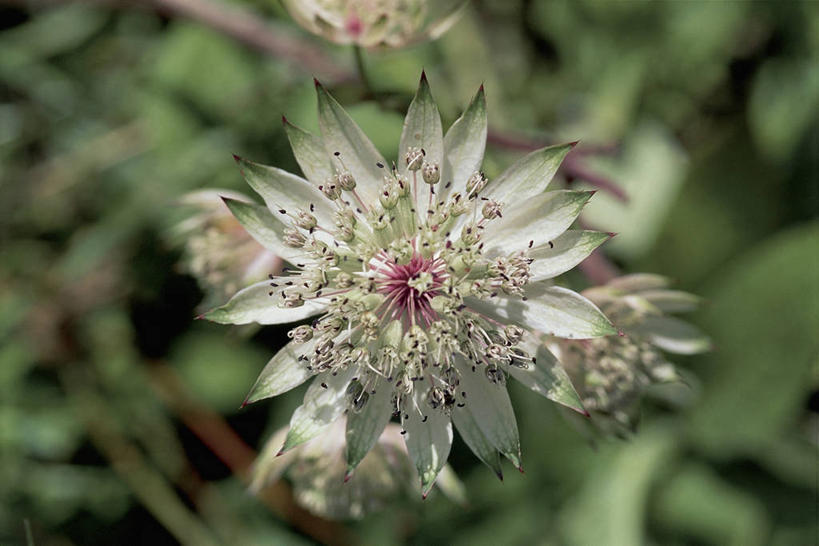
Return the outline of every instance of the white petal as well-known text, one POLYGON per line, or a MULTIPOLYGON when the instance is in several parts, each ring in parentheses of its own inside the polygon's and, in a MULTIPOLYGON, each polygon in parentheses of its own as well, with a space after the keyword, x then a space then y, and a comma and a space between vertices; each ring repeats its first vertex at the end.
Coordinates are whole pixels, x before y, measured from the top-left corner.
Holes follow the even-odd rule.
POLYGON ((526 368, 508 366, 507 369, 512 377, 533 391, 553 401, 568 407, 582 414, 588 415, 567 373, 555 356, 549 350, 536 336, 530 334, 525 336, 521 344, 522 348, 535 357, 535 362, 526 368))
POLYGON ((300 344, 291 341, 281 349, 267 364, 257 379, 246 398, 244 405, 281 394, 294 388, 301 384, 315 373, 307 369, 307 362, 299 360, 300 356, 309 354, 314 348, 318 338, 314 338, 306 343, 300 344))
POLYGON ((464 408, 455 407, 452 411, 452 420, 460 436, 474 454, 485 464, 494 471, 499 478, 503 480, 503 476, 498 453, 496 449, 489 441, 479 427, 472 413, 464 408))
POLYGON ((539 283, 535 285, 530 285, 526 291, 527 301, 516 298, 500 298, 490 301, 468 298, 466 302, 468 307, 503 321, 511 321, 527 328, 559 337, 575 339, 595 338, 618 333, 616 329, 597 307, 586 298, 566 288, 539 283))
POLYGON ((284 126, 295 157, 301 169, 308 181, 316 187, 326 182, 328 178, 335 173, 330 158, 325 149, 321 138, 306 131, 284 119, 284 126))
POLYGON ((670 352, 680 354, 695 354, 711 350, 711 343, 708 337, 693 325, 673 317, 661 316, 651 316, 645 318, 641 323, 627 330, 628 333, 643 337, 656 346, 670 352))
POLYGON ((226 205, 237 220, 253 239, 266 248, 272 251, 284 259, 290 261, 299 257, 304 257, 304 251, 300 249, 295 249, 284 244, 284 230, 286 226, 274 217, 267 208, 254 204, 227 198, 223 198, 226 205))
POLYGON ((322 226, 328 229, 333 225, 332 207, 329 201, 317 187, 300 177, 278 168, 259 164, 237 157, 236 159, 241 169, 242 174, 247 182, 264 200, 271 212, 284 222, 288 222, 291 217, 301 210, 311 212, 322 226), (312 204, 313 210, 309 211, 312 204))
POLYGON ((382 184, 382 178, 387 167, 385 160, 369 139, 341 106, 318 82, 316 86, 318 98, 319 122, 325 149, 331 158, 338 154, 339 168, 342 163, 352 174, 357 184, 356 189, 366 204, 376 203, 382 184), (384 167, 378 168, 378 163, 384 167))
POLYGON ((206 312, 202 317, 211 321, 224 324, 247 324, 253 322, 261 324, 284 324, 301 320, 322 312, 326 309, 326 305, 307 300, 301 307, 285 308, 277 305, 282 287, 273 288, 268 279, 251 285, 236 293, 226 304, 206 312))
POLYGON ((393 405, 392 398, 393 390, 392 385, 385 380, 379 379, 373 388, 374 394, 370 390, 368 401, 360 411, 350 410, 347 414, 345 459, 347 463, 347 473, 351 472, 364 458, 377 441, 393 414, 393 405))
POLYGON ((508 253, 527 249, 530 245, 535 246, 547 244, 568 229, 577 217, 594 192, 561 190, 541 193, 525 202, 507 206, 503 210, 504 217, 488 223, 483 239, 490 252, 508 253))
POLYGON ((509 398, 506 386, 490 382, 484 372, 483 366, 474 369, 460 357, 456 357, 457 368, 460 373, 460 389, 467 393, 464 407, 458 408, 471 414, 481 431, 489 442, 502 454, 508 458, 516 467, 521 468, 519 436, 514 411, 509 398))
POLYGON ((425 161, 436 164, 441 168, 443 157, 443 135, 440 115, 436 104, 431 94, 426 77, 423 73, 415 96, 407 112, 400 141, 397 161, 399 172, 403 174, 407 173, 406 154, 410 147, 422 148, 425 153, 425 161))
POLYGON ((467 109, 449 129, 444 138, 444 158, 441 173, 441 179, 436 189, 442 200, 455 191, 464 192, 467 180, 473 172, 480 169, 484 155, 487 131, 487 119, 485 95, 482 85, 467 109))
POLYGON ((320 374, 315 378, 306 392, 302 405, 297 408, 291 417, 289 430, 284 444, 280 452, 284 452, 317 436, 324 431, 343 414, 348 405, 346 393, 350 381, 359 370, 355 367, 351 366, 346 369, 338 372, 327 371, 320 374))
POLYGON ((565 272, 576 266, 592 253, 596 248, 611 237, 608 233, 592 231, 568 230, 563 233, 548 243, 532 248, 527 255, 535 260, 530 266, 530 282, 552 278, 565 272))
POLYGON ((497 177, 491 181, 481 196, 493 200, 504 203, 520 203, 544 191, 554 176, 567 153, 574 147, 574 143, 546 147, 533 151, 513 164, 497 177))
POLYGON ((453 437, 452 424, 449 416, 443 411, 439 409, 432 409, 427 402, 426 395, 429 389, 419 382, 415 386, 411 398, 402 400, 403 405, 400 409, 402 426, 405 432, 404 437, 408 452, 421 478, 422 488, 422 493, 425 497, 434 484, 435 479, 447 460, 451 447, 453 437))

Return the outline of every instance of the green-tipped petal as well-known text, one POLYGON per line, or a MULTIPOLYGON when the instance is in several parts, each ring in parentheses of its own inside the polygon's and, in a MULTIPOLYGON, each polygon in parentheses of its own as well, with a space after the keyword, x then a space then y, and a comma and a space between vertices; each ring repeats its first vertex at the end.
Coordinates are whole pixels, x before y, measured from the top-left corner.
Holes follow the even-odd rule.
POLYGON ((467 180, 473 172, 480 169, 484 155, 487 131, 487 117, 485 95, 482 85, 465 112, 453 124, 447 132, 444 138, 444 155, 441 173, 440 196, 444 198, 452 192, 465 190, 467 180))
POLYGON ((563 405, 584 415, 588 415, 576 390, 567 373, 555 356, 543 344, 536 336, 530 335, 524 337, 522 347, 535 357, 535 362, 526 368, 508 366, 507 370, 512 377, 533 391, 559 404, 563 405))
POLYGON ((693 325, 673 317, 661 316, 650 316, 634 327, 629 329, 628 333, 636 335, 647 340, 656 346, 671 353, 684 354, 695 354, 708 351, 712 346, 710 339, 693 325))
POLYGON ((403 174, 407 172, 406 156, 409 148, 414 147, 423 149, 425 153, 425 161, 436 164, 440 167, 443 159, 443 133, 440 115, 436 104, 432 96, 426 77, 422 74, 418 89, 406 115, 399 145, 398 164, 399 172, 403 174))
POLYGON ((554 176, 563 160, 575 143, 545 147, 534 151, 519 160, 490 182, 482 196, 503 203, 520 203, 544 191, 554 176))
POLYGON ((472 413, 463 407, 455 407, 452 411, 452 420, 461 438, 475 455, 495 473, 501 481, 503 478, 499 455, 495 447, 489 441, 479 427, 472 413))
POLYGON ((406 401, 406 407, 401 408, 401 423, 405 432, 404 437, 408 452, 421 478, 422 494, 425 498, 433 486, 438 474, 446 462, 450 451, 453 437, 451 418, 445 412, 431 408, 426 399, 427 388, 422 388, 419 382, 413 392, 411 401, 406 401))
POLYGON ((289 430, 283 446, 279 453, 285 452, 319 435, 343 414, 348 405, 346 395, 347 387, 357 371, 356 367, 350 366, 345 370, 338 372, 327 371, 322 373, 315 378, 306 392, 301 406, 296 409, 291 418, 289 430))
POLYGON ((526 292, 527 300, 503 298, 491 302, 470 298, 465 301, 469 307, 504 321, 510 321, 534 330, 559 337, 574 339, 596 338, 618 333, 616 329, 600 310, 589 300, 577 293, 566 288, 539 283, 529 287, 526 292))
POLYGON ((517 251, 548 244, 568 229, 577 217, 594 192, 584 191, 560 190, 541 193, 525 202, 504 209, 504 215, 496 225, 491 224, 486 228, 483 239, 490 250, 506 254, 517 251))
POLYGON ((326 305, 307 301, 301 307, 286 308, 277 306, 276 304, 280 289, 275 289, 270 286, 270 281, 263 281, 247 287, 238 292, 225 304, 209 311, 203 315, 204 319, 223 324, 246 324, 254 322, 265 325, 276 324, 283 324, 298 321, 322 312, 326 309, 326 305))
POLYGON ((300 210, 309 211, 313 214, 321 225, 328 226, 333 225, 332 209, 330 203, 317 187, 311 184, 307 180, 281 169, 256 163, 236 157, 237 162, 246 181, 264 200, 267 206, 277 219, 286 222, 300 210), (312 204, 314 210, 310 210, 312 204))
POLYGON ((326 182, 328 178, 334 174, 334 170, 321 138, 306 131, 283 118, 284 127, 297 162, 308 181, 316 187, 326 182))
POLYGON ((505 385, 490 382, 484 373, 484 367, 474 369, 460 358, 456 358, 457 367, 460 373, 460 388, 467 393, 464 408, 459 408, 471 413, 478 426, 490 444, 511 461, 517 468, 521 468, 519 435, 513 408, 505 385))
POLYGON ((351 172, 357 184, 356 189, 366 203, 376 203, 387 166, 383 157, 370 140, 340 105, 318 82, 316 86, 318 99, 319 122, 325 149, 330 157, 337 157, 339 170, 342 165, 351 172))
POLYGON ((266 207, 229 198, 223 197, 224 202, 238 222, 242 225, 249 235, 263 246, 272 251, 284 259, 290 260, 305 253, 300 249, 294 249, 284 244, 284 230, 286 226, 281 222, 275 219, 266 207))
POLYGON ((286 345, 267 363, 251 389, 245 400, 244 405, 284 393, 300 385, 309 378, 313 376, 314 372, 308 370, 306 363, 299 360, 302 355, 310 354, 319 338, 315 338, 301 345, 291 341, 286 345))
POLYGON ((612 236, 607 233, 592 231, 568 230, 548 243, 535 247, 527 255, 535 260, 530 266, 530 282, 553 278, 573 268, 591 254, 594 250, 612 236))
POLYGON ((654 289, 640 292, 639 296, 646 300, 663 313, 680 313, 694 311, 701 305, 703 299, 698 296, 683 291, 673 290, 654 289))
POLYGON ((347 472, 350 473, 364 458, 377 441, 390 419, 393 412, 392 396, 393 392, 392 384, 380 378, 368 394, 369 398, 363 408, 359 411, 350 410, 347 414, 345 459, 347 463, 347 472))

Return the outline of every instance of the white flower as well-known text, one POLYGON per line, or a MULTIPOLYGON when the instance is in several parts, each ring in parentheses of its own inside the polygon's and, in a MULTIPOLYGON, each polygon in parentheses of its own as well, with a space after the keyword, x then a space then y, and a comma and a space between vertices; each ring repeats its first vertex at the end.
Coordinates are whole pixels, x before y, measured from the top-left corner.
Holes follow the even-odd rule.
POLYGON ((311 32, 338 44, 356 44, 366 48, 377 47, 399 48, 427 39, 435 39, 449 29, 459 16, 467 0, 283 0, 283 4, 297 23, 311 32))
POLYGON ((604 233, 568 230, 593 192, 579 191, 544 191, 572 144, 544 148, 530 153, 491 181, 481 171, 487 128, 483 87, 444 137, 438 111, 423 74, 418 91, 410 106, 400 141, 397 163, 391 166, 327 91, 317 84, 321 138, 287 123, 285 127, 305 178, 237 158, 247 182, 264 198, 267 208, 228 199, 227 205, 254 238, 298 267, 292 274, 249 286, 205 317, 218 322, 280 324, 317 316, 312 325, 293 328, 290 342, 267 365, 248 396, 247 403, 283 393, 316 376, 291 420, 282 453, 322 433, 335 421, 347 413, 347 464, 351 472, 374 444, 393 414, 398 413, 407 447, 427 493, 448 456, 455 427, 475 454, 500 475, 498 451, 520 468, 520 447, 515 418, 505 385, 508 375, 550 399, 584 411, 564 370, 531 332, 538 331, 566 338, 593 338, 617 333, 607 318, 586 298, 549 280, 573 267, 610 236, 604 233))

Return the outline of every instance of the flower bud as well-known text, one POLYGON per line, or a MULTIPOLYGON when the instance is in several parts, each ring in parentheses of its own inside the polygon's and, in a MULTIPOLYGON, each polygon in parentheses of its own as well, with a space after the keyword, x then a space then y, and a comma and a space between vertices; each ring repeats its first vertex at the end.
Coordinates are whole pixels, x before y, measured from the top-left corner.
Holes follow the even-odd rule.
POLYGON ((415 171, 420 170, 424 161, 424 153, 422 149, 415 147, 410 147, 407 152, 405 157, 407 169, 411 171, 415 171))
POLYGON ((437 163, 431 163, 424 161, 422 168, 422 175, 424 182, 428 184, 433 185, 439 182, 440 178, 440 171, 439 167, 437 163))

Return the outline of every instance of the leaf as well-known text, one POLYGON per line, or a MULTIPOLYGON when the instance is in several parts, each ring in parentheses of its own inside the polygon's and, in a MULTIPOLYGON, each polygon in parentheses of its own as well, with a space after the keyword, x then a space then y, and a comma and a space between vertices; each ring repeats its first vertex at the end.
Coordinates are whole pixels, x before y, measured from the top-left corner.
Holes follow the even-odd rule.
POLYGON ((425 161, 442 167, 443 157, 443 133, 440 115, 436 104, 432 96, 425 74, 422 74, 418 89, 406 115, 400 141, 397 161, 399 173, 407 174, 406 154, 410 147, 422 148, 425 153, 425 161))
POLYGON ((280 453, 283 453, 319 435, 341 416, 348 405, 346 395, 347 388, 351 380, 358 371, 357 367, 350 366, 346 369, 338 372, 328 371, 319 374, 313 381, 305 393, 303 404, 296 409, 291 418, 288 433, 280 453))
POLYGON ((473 172, 480 170, 485 149, 487 130, 487 117, 485 95, 482 85, 465 112, 458 118, 448 130, 444 139, 444 156, 441 171, 441 180, 438 191, 441 199, 445 199, 450 193, 458 191, 463 192, 466 186, 466 182, 473 172))
POLYGON ((319 338, 315 337, 302 345, 292 341, 279 350, 273 358, 267 363, 249 392, 243 404, 246 405, 266 398, 273 397, 286 392, 300 385, 316 373, 307 369, 308 362, 299 360, 303 355, 307 355, 313 350, 319 338))
POLYGON ((338 157, 339 167, 343 166, 350 171, 357 183, 356 190, 360 194, 365 203, 376 203, 387 163, 370 140, 340 105, 317 81, 316 88, 318 99, 319 123, 325 148, 329 157, 338 157))
POLYGON ((533 151, 516 162, 489 183, 482 196, 503 203, 520 203, 544 191, 554 176, 566 155, 576 144, 571 143, 546 147, 533 151))
POLYGON ((527 255, 535 260, 530 266, 530 282, 553 278, 573 268, 581 262, 603 243, 612 237, 609 233, 591 231, 567 230, 549 243, 532 248, 527 255))
POLYGON ((370 450, 377 442, 393 413, 393 403, 392 399, 393 391, 392 385, 385 380, 379 379, 368 393, 369 399, 360 411, 350 410, 347 415, 345 457, 348 475, 361 462, 370 450))
POLYGON ((283 287, 273 288, 269 279, 249 286, 241 290, 236 294, 225 304, 207 312, 202 317, 208 320, 223 324, 247 324, 253 322, 260 324, 283 324, 298 321, 326 310, 326 305, 311 301, 307 301, 299 307, 287 308, 278 306, 279 299, 283 287))
POLYGON ((422 494, 425 498, 433 486, 438 474, 445 464, 450 451, 453 437, 452 424, 449 416, 443 411, 431 408, 427 402, 426 397, 429 388, 419 388, 422 384, 418 383, 413 391, 411 400, 404 400, 403 405, 400 409, 402 426, 405 432, 404 437, 409 455, 415 466, 421 479, 422 494))

